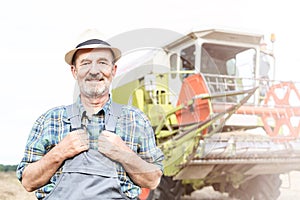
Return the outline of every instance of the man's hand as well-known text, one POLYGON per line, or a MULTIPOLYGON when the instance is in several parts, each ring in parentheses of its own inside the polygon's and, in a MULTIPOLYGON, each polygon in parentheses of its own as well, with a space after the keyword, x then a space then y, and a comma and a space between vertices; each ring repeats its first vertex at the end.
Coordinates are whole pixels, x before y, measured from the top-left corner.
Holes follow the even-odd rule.
POLYGON ((98 140, 98 151, 102 153, 113 160, 120 161, 121 157, 125 156, 124 155, 124 152, 130 152, 134 153, 131 150, 125 143, 121 138, 121 137, 111 132, 105 130, 100 133, 98 140))
POLYGON ((153 164, 147 162, 142 159, 126 145, 126 143, 117 135, 108 131, 102 131, 98 139, 98 151, 99 151, 108 157, 122 164, 123 167, 133 181, 141 187, 149 188, 154 189, 158 186, 162 173, 158 167, 153 164))
POLYGON ((31 192, 44 185, 49 182, 50 178, 54 175, 63 162, 63 161, 76 155, 84 151, 88 150, 89 146, 89 140, 86 131, 82 129, 83 130, 78 130, 71 132, 65 137, 53 148, 49 151, 46 155, 36 162, 29 164, 24 170, 22 177, 22 183, 25 189, 31 192))
POLYGON ((59 150, 64 159, 72 158, 73 157, 80 153, 89 149, 89 138, 87 133, 86 130, 82 129, 81 129, 70 132, 57 146, 56 146, 59 150))

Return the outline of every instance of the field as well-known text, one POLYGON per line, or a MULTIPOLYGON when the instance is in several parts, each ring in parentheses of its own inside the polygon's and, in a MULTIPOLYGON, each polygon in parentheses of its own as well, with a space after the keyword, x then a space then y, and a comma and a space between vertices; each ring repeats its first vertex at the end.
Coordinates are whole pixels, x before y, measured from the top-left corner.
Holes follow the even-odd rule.
POLYGON ((36 200, 34 193, 29 193, 25 191, 25 190, 17 179, 15 173, 16 172, 0 172, 0 200, 36 200))
MULTIPOLYGON (((294 171, 287 174, 282 174, 281 176, 282 184, 280 190, 281 193, 279 198, 276 200, 299 200, 300 198, 300 186, 299 188, 300 182, 300 171, 294 171)), ((193 192, 191 196, 189 197, 184 198, 184 199, 189 200, 236 200, 238 199, 229 198, 227 194, 222 194, 213 190, 212 187, 208 187, 201 190, 193 192)))
MULTIPOLYGON (((36 200, 34 193, 27 193, 17 179, 14 172, 0 172, 0 200, 36 200)), ((289 200, 300 199, 300 172, 291 172, 289 176, 287 175, 282 175, 281 178, 282 180, 281 195, 278 200, 289 200)), ((227 195, 221 194, 212 190, 210 187, 207 187, 202 190, 194 192, 191 196, 183 199, 204 200, 230 200, 227 195)))

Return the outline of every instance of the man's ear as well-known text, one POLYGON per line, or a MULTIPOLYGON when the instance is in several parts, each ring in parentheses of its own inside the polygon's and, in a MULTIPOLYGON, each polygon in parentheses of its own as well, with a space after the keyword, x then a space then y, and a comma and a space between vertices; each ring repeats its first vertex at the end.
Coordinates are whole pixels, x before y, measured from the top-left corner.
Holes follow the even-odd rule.
POLYGON ((114 65, 113 69, 112 70, 112 76, 114 77, 116 75, 117 69, 117 65, 114 65))
POLYGON ((74 78, 75 79, 77 80, 77 71, 75 65, 71 65, 71 71, 74 78))

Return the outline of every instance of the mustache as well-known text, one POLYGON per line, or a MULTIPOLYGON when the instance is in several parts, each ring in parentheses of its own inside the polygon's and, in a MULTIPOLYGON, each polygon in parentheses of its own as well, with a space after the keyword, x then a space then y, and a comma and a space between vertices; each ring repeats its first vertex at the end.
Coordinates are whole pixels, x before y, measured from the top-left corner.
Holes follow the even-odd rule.
POLYGON ((85 80, 86 81, 95 81, 93 80, 99 81, 104 80, 103 76, 99 75, 90 75, 86 77, 85 80))

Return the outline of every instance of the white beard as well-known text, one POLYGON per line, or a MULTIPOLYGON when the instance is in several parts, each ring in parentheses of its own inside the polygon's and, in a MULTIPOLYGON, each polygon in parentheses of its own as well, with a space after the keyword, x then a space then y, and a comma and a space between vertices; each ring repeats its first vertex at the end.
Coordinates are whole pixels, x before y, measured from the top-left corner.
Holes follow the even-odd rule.
POLYGON ((87 97, 94 98, 100 97, 107 93, 109 91, 109 87, 107 82, 103 83, 105 84, 101 83, 94 84, 91 86, 90 84, 86 84, 81 82, 82 83, 78 83, 80 91, 80 93, 87 97))

